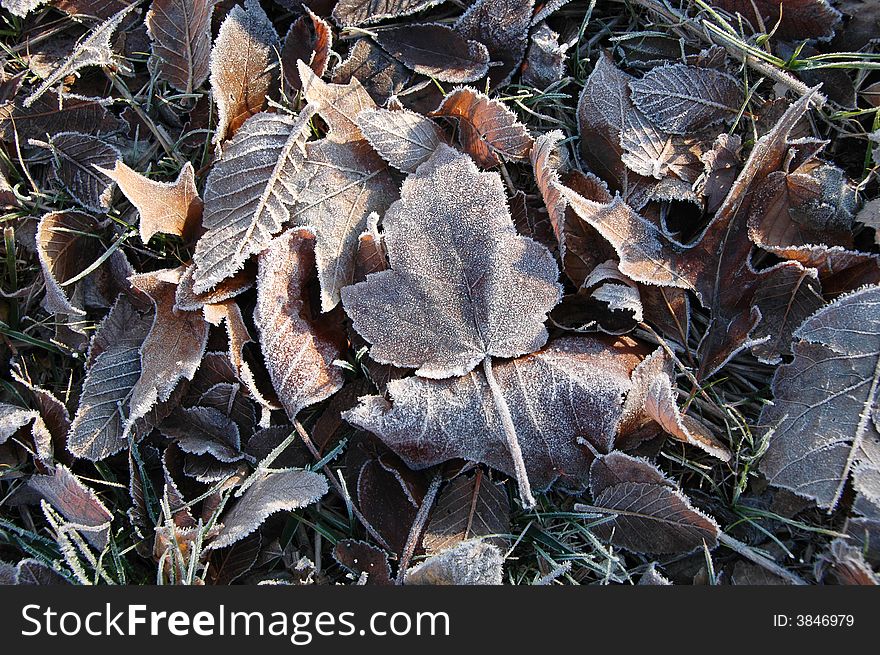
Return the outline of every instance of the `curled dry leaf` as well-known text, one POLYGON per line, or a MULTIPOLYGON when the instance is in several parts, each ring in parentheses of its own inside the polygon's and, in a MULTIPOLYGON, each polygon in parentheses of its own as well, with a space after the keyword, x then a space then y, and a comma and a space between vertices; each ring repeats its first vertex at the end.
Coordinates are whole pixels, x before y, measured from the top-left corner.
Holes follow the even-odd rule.
POLYGON ((329 25, 305 6, 306 12, 292 23, 285 37, 280 56, 285 92, 290 95, 302 89, 302 81, 299 74, 298 61, 302 60, 319 78, 326 72, 332 44, 332 33, 329 25))
MULTIPOLYGON (((614 340, 585 337, 565 337, 534 354, 493 364, 494 374, 511 414, 530 482, 536 490, 546 490, 557 478, 564 489, 583 489, 594 456, 585 441, 602 453, 611 449, 623 414, 624 399, 631 388, 630 376, 645 352, 629 339, 614 340)), ((363 397, 359 406, 343 415, 346 420, 375 434, 412 468, 421 469, 456 458, 483 463, 512 476, 514 464, 506 446, 500 417, 483 371, 474 371, 463 377, 446 380, 427 380, 416 376, 388 382, 390 401, 380 396, 363 397)))
POLYGON ((46 286, 44 305, 49 312, 74 316, 85 316, 84 308, 73 304, 73 293, 65 291, 69 281, 82 274, 86 269, 100 254, 98 240, 86 236, 97 227, 95 219, 89 215, 74 211, 48 213, 42 217, 38 225, 36 237, 37 251, 46 286))
POLYGON ((487 48, 490 59, 489 86, 493 88, 507 84, 513 76, 523 59, 528 43, 529 31, 535 0, 476 0, 455 23, 455 30, 464 37, 482 43, 487 48))
POLYGON ((113 63, 120 64, 119 60, 114 55, 110 40, 128 14, 136 7, 138 3, 132 2, 92 30, 88 35, 77 43, 73 50, 43 81, 24 101, 24 107, 29 108, 48 90, 68 76, 74 74, 83 68, 90 66, 107 66, 113 63))
POLYGON ((441 129, 433 120, 406 109, 392 111, 385 109, 368 109, 359 113, 356 120, 361 132, 376 152, 392 166, 404 173, 414 173, 418 166, 428 160, 440 144, 445 143, 445 138, 441 129))
POLYGON ((165 435, 175 440, 179 448, 184 452, 195 455, 209 454, 221 462, 228 463, 242 459, 240 431, 238 425, 221 411, 210 407, 194 407, 190 408, 178 408, 166 419, 162 423, 159 429, 165 435))
POLYGON ((368 24, 381 21, 390 18, 396 18, 409 15, 439 4, 446 0, 339 0, 333 10, 333 17, 340 26, 345 27, 368 24))
POLYGON ((110 526, 113 515, 97 496, 93 490, 86 486, 65 466, 58 464, 50 475, 35 475, 28 481, 28 487, 37 493, 76 528, 80 526, 88 529, 81 530, 82 537, 99 552, 108 546, 110 526))
POLYGON ((497 547, 478 539, 465 541, 442 553, 428 558, 419 564, 407 570, 403 584, 412 585, 501 585, 503 577, 503 555, 497 547))
POLYGON ((218 121, 213 143, 220 143, 230 135, 235 133, 248 118, 262 111, 274 77, 272 66, 278 46, 278 36, 272 24, 257 0, 246 0, 244 7, 235 4, 223 21, 211 52, 210 71, 210 82, 214 101, 217 105, 218 121))
POLYGON ((815 501, 822 508, 832 509, 837 505, 850 477, 857 492, 880 507, 880 435, 877 428, 878 389, 880 381, 880 287, 869 286, 843 297, 812 315, 794 332, 793 361, 778 368, 771 383, 775 402, 762 410, 760 424, 768 427, 769 447, 759 466, 772 485, 782 487, 815 501))
POLYGON ((195 266, 191 265, 187 266, 181 275, 177 285, 174 309, 184 311, 196 311, 203 310, 209 313, 213 310, 205 307, 223 303, 253 288, 256 276, 256 264, 255 260, 249 260, 240 271, 231 277, 225 279, 212 289, 202 293, 196 293, 193 288, 195 271, 195 266))
POLYGON ((712 68, 673 64, 653 68, 640 79, 634 79, 629 82, 632 102, 660 129, 668 133, 685 135, 694 132, 698 132, 718 122, 733 120, 739 112, 743 99, 739 81, 726 73, 712 68))
POLYGON ((126 197, 138 210, 140 219, 139 226, 140 237, 145 244, 157 233, 169 234, 184 237, 192 235, 202 214, 202 201, 198 194, 195 183, 194 168, 190 162, 185 162, 175 182, 158 182, 145 177, 118 160, 112 170, 95 166, 101 173, 115 182, 126 197))
POLYGON ((225 512, 221 518, 223 525, 218 535, 208 546, 212 549, 224 548, 233 544, 257 530, 266 518, 277 512, 294 510, 314 503, 327 493, 328 489, 326 480, 323 475, 303 470, 293 469, 258 473, 258 477, 230 509, 225 512))
POLYGON ((167 82, 178 91, 189 95, 208 78, 211 49, 211 19, 215 5, 220 0, 154 0, 146 17, 146 24, 151 41, 151 60, 159 78, 167 82))
POLYGON ((430 115, 455 118, 459 128, 459 140, 464 151, 471 155, 480 166, 487 167, 498 165, 501 160, 526 160, 534 143, 525 126, 518 121, 513 113, 498 100, 494 100, 470 87, 460 87, 448 94, 438 108, 430 115))
POLYGON ((325 399, 340 389, 344 381, 341 369, 333 365, 334 360, 340 357, 343 335, 335 316, 325 315, 316 319, 308 297, 308 284, 313 276, 315 257, 315 234, 307 228, 293 228, 272 241, 269 246, 259 257, 259 270, 257 282, 257 302, 253 320, 260 334, 260 344, 274 388, 290 419, 294 420, 301 409, 325 399))
POLYGON ((590 485, 595 505, 576 505, 575 510, 608 514, 613 518, 591 528, 604 539, 631 552, 660 554, 690 552, 707 545, 710 549, 716 545, 720 530, 714 520, 695 509, 684 495, 667 480, 661 471, 647 461, 617 452, 595 459, 590 476, 590 485))
POLYGON ((297 175, 303 164, 311 110, 308 106, 297 118, 283 114, 261 113, 249 118, 226 146, 221 159, 212 169, 207 181, 204 196, 203 225, 206 231, 196 245, 194 257, 195 266, 193 290, 197 293, 209 291, 241 269, 250 256, 262 251, 290 218, 290 209, 298 199, 297 175), (247 172, 249 182, 243 187, 241 183, 243 170, 247 172))
POLYGON ((11 437, 21 428, 27 425, 38 417, 38 413, 32 410, 5 403, 0 403, 0 444, 4 443, 11 437))
POLYGON ((569 44, 559 44, 559 34, 548 27, 546 23, 540 22, 532 31, 523 69, 522 80, 523 84, 540 89, 545 89, 563 78, 565 74, 565 61, 569 44))
POLYGON ((53 177, 72 196, 75 201, 90 211, 102 213, 109 208, 112 194, 112 182, 101 169, 110 167, 122 157, 119 151, 99 138, 77 132, 65 132, 50 136, 48 143, 32 140, 31 144, 47 148, 52 155, 53 177))
POLYGON ((488 73, 490 57, 486 46, 479 42, 465 38, 451 28, 440 24, 416 24, 385 29, 377 32, 374 38, 383 49, 396 59, 415 72, 435 78, 441 82, 462 83, 478 80, 488 73))

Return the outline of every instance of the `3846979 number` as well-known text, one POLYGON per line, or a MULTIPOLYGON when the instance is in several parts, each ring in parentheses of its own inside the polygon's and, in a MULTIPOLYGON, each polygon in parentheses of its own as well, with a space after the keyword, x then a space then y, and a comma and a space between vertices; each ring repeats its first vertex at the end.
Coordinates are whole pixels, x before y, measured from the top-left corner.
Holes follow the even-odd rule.
POLYGON ((850 614, 800 614, 792 616, 779 614, 773 616, 773 623, 774 627, 853 627, 855 622, 854 616, 850 614))

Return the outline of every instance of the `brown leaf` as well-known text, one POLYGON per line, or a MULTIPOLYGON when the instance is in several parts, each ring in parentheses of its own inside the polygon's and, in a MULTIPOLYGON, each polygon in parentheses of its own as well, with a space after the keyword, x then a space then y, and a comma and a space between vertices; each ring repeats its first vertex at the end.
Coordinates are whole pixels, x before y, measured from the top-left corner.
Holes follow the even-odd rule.
POLYGON ((439 145, 446 142, 443 132, 435 122, 417 113, 404 109, 393 111, 382 109, 369 109, 360 112, 356 120, 361 132, 376 152, 392 166, 404 173, 414 173, 418 166, 428 160, 439 145))
POLYGON ((100 169, 112 166, 122 156, 117 149, 96 137, 76 132, 64 132, 50 136, 48 143, 32 140, 31 144, 47 148, 52 155, 53 177, 73 198, 80 205, 93 212, 103 213, 109 207, 112 194, 112 182, 100 169))
POLYGON ((219 143, 236 132, 247 119, 263 110, 269 90, 273 83, 274 75, 272 64, 278 45, 278 36, 274 28, 257 0, 245 0, 245 6, 235 5, 224 20, 211 51, 210 72, 210 82, 214 100, 217 105, 218 115, 217 129, 213 141, 219 143))
POLYGON ((409 585, 502 585, 503 569, 503 557, 501 551, 495 546, 476 539, 463 542, 440 554, 430 557, 419 564, 407 570, 404 583, 409 585))
POLYGON ((841 18, 840 12, 830 6, 827 0, 788 0, 781 4, 779 0, 713 0, 712 4, 732 13, 739 13, 758 30, 757 16, 763 21, 766 32, 774 31, 775 37, 785 40, 801 40, 813 38, 827 39, 834 35, 835 29, 841 18))
POLYGON ((453 118, 457 121, 459 129, 459 140, 464 151, 471 155, 480 166, 487 167, 498 165, 501 160, 526 160, 534 143, 525 126, 518 122, 515 115, 501 103, 469 87, 459 87, 446 95, 442 103, 431 115, 453 118))
POLYGON ((568 45, 559 43, 559 34, 551 29, 545 22, 540 22, 532 31, 523 69, 522 78, 522 83, 543 90, 562 79, 565 74, 565 67, 568 45))
POLYGON ((368 24, 381 21, 390 18, 396 18, 409 15, 430 7, 440 4, 446 0, 339 0, 333 10, 333 18, 340 26, 345 27, 368 24))
POLYGON ((301 409, 325 399, 340 389, 344 381, 341 369, 333 365, 333 361, 340 357, 343 339, 340 325, 331 323, 335 317, 324 316, 316 320, 308 298, 308 282, 313 276, 315 256, 315 234, 307 228, 293 228, 272 241, 264 252, 260 254, 256 305, 254 321, 260 334, 260 345, 275 389, 290 419, 294 420, 301 409))
POLYGON ((242 459, 240 432, 236 423, 219 410, 208 407, 193 407, 191 408, 178 408, 166 419, 162 423, 159 428, 164 435, 175 440, 179 448, 184 452, 196 455, 209 454, 221 462, 228 463, 237 461, 242 459))
POLYGON ((127 166, 121 160, 117 160, 113 169, 107 169, 96 166, 99 171, 115 182, 126 197, 138 210, 140 217, 139 229, 141 239, 146 244, 157 232, 184 237, 191 236, 196 228, 201 217, 203 205, 195 184, 194 170, 191 162, 185 162, 175 182, 158 182, 145 177, 127 166))
POLYGON ((349 539, 338 541, 332 552, 334 559, 341 565, 353 573, 359 576, 366 574, 366 584, 373 585, 389 586, 393 584, 387 553, 380 549, 365 542, 349 539))
POLYGON ((291 25, 285 37, 281 51, 280 58, 284 78, 285 92, 290 96, 303 88, 298 69, 298 61, 302 60, 318 77, 322 76, 326 71, 332 44, 332 33, 329 25, 323 20, 306 7, 306 13, 297 18, 291 25))
POLYGON ((490 88, 495 88, 508 83, 522 62, 528 43, 528 36, 535 0, 476 0, 455 23, 454 29, 465 38, 480 42, 486 46, 491 61, 488 78, 490 88))
POLYGON ((344 85, 326 83, 300 60, 297 64, 304 94, 307 100, 328 124, 331 128, 326 138, 335 143, 356 142, 364 138, 355 119, 361 112, 368 109, 375 109, 376 105, 357 79, 353 77, 349 83, 344 85))
POLYGON ((486 75, 489 69, 489 54, 486 46, 479 42, 466 39, 451 28, 440 24, 411 24, 381 30, 376 33, 375 40, 386 52, 415 72, 435 78, 441 82, 460 83, 475 81, 486 75))
POLYGON ((189 311, 205 310, 205 306, 219 304, 236 297, 254 287, 256 276, 256 260, 250 259, 239 272, 219 283, 214 289, 201 293, 196 293, 193 288, 194 284, 195 266, 190 265, 185 268, 177 285, 174 310, 189 311))
POLYGON ((23 106, 23 99, 19 96, 0 106, 0 140, 14 143, 16 133, 21 143, 27 143, 29 139, 45 139, 49 135, 73 131, 96 135, 106 135, 118 132, 122 129, 123 123, 107 110, 110 100, 106 98, 90 98, 66 93, 62 98, 44 96, 35 101, 28 109, 23 106))
POLYGON ((146 16, 146 24, 151 40, 151 61, 160 78, 182 93, 190 94, 208 78, 211 47, 211 19, 214 7, 219 0, 153 0, 150 10, 146 16))
POLYGON ((411 75, 410 71, 398 61, 388 55, 369 39, 363 38, 356 41, 350 51, 349 58, 339 64, 333 71, 332 80, 334 84, 348 84, 354 79, 358 79, 377 105, 383 105, 392 96, 400 92, 411 75))

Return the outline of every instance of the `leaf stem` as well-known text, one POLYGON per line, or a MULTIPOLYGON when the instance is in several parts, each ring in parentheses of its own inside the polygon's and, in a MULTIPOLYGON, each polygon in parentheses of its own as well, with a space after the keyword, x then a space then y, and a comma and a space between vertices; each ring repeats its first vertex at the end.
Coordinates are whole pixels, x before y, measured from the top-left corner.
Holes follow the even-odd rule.
POLYGON ((420 536, 425 527, 443 478, 438 470, 432 478, 430 485, 424 496, 421 504, 411 527, 399 564, 395 584, 399 585, 403 584, 408 566, 420 536))
POLYGON ((491 357, 487 356, 483 361, 483 367, 487 381, 491 391, 496 409, 499 414, 511 457, 512 457, 521 499, 526 509, 535 508, 536 502, 532 494, 522 453, 516 433, 509 407, 494 376, 491 357))

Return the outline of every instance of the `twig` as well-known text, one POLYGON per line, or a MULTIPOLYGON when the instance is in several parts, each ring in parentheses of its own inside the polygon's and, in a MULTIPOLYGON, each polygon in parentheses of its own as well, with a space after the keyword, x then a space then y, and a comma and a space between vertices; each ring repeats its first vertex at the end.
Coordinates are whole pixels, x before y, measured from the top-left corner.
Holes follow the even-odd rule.
POLYGON ((398 572, 395 580, 395 584, 400 585, 403 583, 408 566, 418 540, 424 528, 438 492, 442 479, 442 475, 436 471, 426 492, 412 525, 399 563, 398 572))

